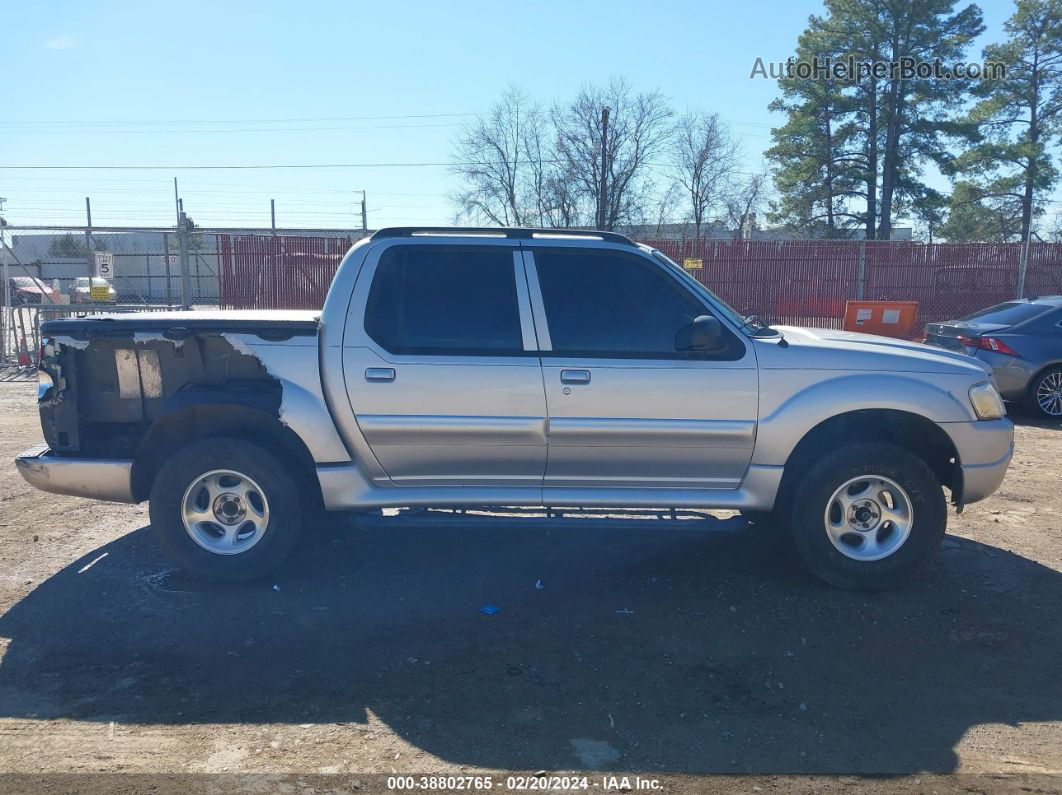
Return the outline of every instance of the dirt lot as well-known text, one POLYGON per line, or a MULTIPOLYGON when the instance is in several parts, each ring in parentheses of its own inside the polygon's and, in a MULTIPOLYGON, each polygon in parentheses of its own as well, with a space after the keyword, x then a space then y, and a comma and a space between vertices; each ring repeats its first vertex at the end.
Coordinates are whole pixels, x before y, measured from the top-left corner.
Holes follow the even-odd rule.
MULTIPOLYGON (((0 788, 104 789, 383 789, 386 780, 368 774, 494 772, 499 783, 509 771, 584 770, 657 777, 669 789, 881 791, 1052 790, 1062 785, 1062 574, 1062 428, 1024 422, 1018 429, 1016 459, 1000 493, 954 518, 938 564, 904 590, 872 596, 822 587, 738 518, 544 519, 355 518, 323 522, 296 560, 269 582, 243 586, 207 585, 171 570, 150 535, 146 506, 117 506, 33 492, 6 463, 0 481, 0 767, 0 788), (489 602, 502 609, 491 617, 478 610, 489 602), (117 778, 48 774, 121 773, 117 778)), ((0 387, 0 460, 5 461, 40 438, 31 383, 2 383, 0 387)))

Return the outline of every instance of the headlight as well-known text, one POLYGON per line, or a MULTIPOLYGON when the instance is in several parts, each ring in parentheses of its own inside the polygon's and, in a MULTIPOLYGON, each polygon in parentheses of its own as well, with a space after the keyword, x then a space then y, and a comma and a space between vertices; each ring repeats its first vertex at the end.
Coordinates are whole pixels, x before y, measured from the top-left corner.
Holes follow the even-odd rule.
POLYGON ((969 395, 972 407, 979 419, 995 419, 1005 416, 1005 409, 1002 399, 992 383, 981 383, 970 388, 969 395))

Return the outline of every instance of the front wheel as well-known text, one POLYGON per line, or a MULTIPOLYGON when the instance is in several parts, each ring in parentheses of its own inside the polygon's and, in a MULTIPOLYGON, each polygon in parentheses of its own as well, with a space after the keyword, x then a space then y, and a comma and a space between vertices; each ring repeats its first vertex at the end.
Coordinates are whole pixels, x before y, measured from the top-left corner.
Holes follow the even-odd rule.
POLYGON ((792 531, 795 547, 810 570, 826 582, 844 588, 876 590, 896 586, 916 572, 938 549, 946 529, 947 510, 941 483, 923 459, 896 445, 884 443, 862 443, 846 446, 824 457, 808 471, 797 488, 792 507, 792 531))
POLYGON ((158 471, 150 495, 150 519, 161 545, 182 569, 206 579, 221 581, 247 581, 263 577, 273 571, 288 557, 296 543, 302 523, 301 500, 293 477, 274 455, 263 448, 240 439, 217 437, 196 441, 177 451, 158 471))

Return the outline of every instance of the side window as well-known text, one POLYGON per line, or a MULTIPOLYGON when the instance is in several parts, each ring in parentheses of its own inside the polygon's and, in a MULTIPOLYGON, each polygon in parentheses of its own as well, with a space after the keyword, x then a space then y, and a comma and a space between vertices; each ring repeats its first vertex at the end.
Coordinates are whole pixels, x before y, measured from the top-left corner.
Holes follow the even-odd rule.
POLYGON ((454 355, 501 355, 523 353, 512 251, 507 249, 408 246, 391 248, 384 252, 376 270, 366 307, 365 328, 371 338, 391 353, 454 355))
MULTIPOLYGON (((554 354, 638 358, 703 358, 703 354, 676 352, 674 335, 698 316, 710 313, 706 307, 654 263, 624 254, 550 249, 537 249, 534 255, 554 354)), ((741 358, 732 354, 736 340, 720 358, 741 358)))

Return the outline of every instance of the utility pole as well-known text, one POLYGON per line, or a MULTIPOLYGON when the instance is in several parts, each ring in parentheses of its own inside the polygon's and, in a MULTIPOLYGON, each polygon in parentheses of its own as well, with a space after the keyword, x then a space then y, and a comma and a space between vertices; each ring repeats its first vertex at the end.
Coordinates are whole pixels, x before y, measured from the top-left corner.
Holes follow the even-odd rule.
POLYGON ((7 202, 6 198, 0 198, 0 258, 2 258, 2 270, 4 286, 4 299, 3 314, 0 320, 0 327, 2 335, 0 342, 0 358, 6 359, 8 341, 9 315, 11 308, 11 295, 5 230, 6 222, 2 217, 3 205, 7 202))
POLYGON ((600 176, 599 199, 597 211, 597 230, 606 230, 608 226, 607 210, 608 206, 607 197, 607 176, 608 172, 607 153, 607 142, 609 115, 609 109, 606 105, 601 112, 600 176))
POLYGON ((366 197, 366 191, 363 190, 362 192, 361 207, 362 232, 367 231, 367 220, 366 197))
MULTIPOLYGON (((96 271, 91 232, 92 223, 90 197, 85 197, 86 214, 87 222, 85 231, 86 255, 88 270, 88 275, 90 279, 96 275, 96 271)), ((91 289, 91 280, 90 282, 90 291, 91 289)))

